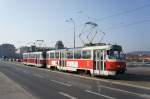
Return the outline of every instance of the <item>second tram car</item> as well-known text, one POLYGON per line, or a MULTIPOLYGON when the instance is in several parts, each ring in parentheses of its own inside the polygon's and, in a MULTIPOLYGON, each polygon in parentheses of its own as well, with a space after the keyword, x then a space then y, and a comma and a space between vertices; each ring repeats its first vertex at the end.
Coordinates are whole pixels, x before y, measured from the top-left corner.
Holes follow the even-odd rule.
POLYGON ((24 53, 23 56, 23 63, 26 65, 30 65, 40 67, 45 67, 46 65, 46 52, 31 52, 27 53, 24 53))

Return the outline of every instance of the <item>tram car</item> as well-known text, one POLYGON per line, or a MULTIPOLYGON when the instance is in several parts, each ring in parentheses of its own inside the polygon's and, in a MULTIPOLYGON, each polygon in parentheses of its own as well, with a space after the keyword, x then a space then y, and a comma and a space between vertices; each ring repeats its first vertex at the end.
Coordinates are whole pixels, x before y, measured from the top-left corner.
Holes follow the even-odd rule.
POLYGON ((47 52, 46 62, 47 68, 55 68, 59 70, 73 71, 78 72, 84 72, 93 75, 103 75, 107 76, 112 75, 121 74, 125 73, 126 69, 126 64, 124 55, 122 52, 122 47, 118 45, 102 45, 98 46, 89 46, 80 48, 76 48, 57 50, 52 50, 47 52))
POLYGON ((46 65, 46 52, 27 52, 29 53, 24 53, 23 56, 23 64, 28 65, 40 67, 45 67, 46 65))

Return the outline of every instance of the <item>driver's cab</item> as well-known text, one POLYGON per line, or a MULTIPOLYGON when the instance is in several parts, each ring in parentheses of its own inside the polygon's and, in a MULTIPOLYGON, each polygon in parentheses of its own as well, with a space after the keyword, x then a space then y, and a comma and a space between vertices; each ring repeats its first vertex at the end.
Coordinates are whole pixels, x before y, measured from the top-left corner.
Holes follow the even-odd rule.
POLYGON ((94 69, 94 74, 103 75, 115 75, 118 71, 124 73, 126 69, 125 56, 125 54, 123 54, 121 46, 117 45, 109 45, 109 47, 105 49, 98 49, 94 50, 94 55, 93 53, 94 57, 93 56, 94 60, 93 58, 94 62, 94 66, 93 71, 94 69))
POLYGON ((124 73, 126 70, 126 63, 125 58, 126 60, 125 55, 122 50, 121 46, 117 45, 113 45, 112 44, 111 49, 107 50, 106 61, 106 70, 115 71, 117 71, 117 73, 124 73))
POLYGON ((117 45, 112 45, 111 49, 107 50, 107 52, 106 59, 111 60, 121 60, 119 61, 123 60, 124 62, 125 58, 125 55, 122 50, 121 46, 117 45))

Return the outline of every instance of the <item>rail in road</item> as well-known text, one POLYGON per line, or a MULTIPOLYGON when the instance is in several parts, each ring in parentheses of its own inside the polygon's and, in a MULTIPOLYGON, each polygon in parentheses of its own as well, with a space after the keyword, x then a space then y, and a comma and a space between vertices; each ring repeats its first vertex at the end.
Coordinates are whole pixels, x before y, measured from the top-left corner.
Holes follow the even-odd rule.
POLYGON ((63 72, 54 72, 47 69, 38 68, 34 67, 31 67, 20 64, 5 62, 0 61, 0 72, 4 73, 7 76, 15 82, 20 85, 27 91, 40 98, 41 99, 48 99, 52 98, 63 99, 86 99, 84 98, 91 99, 99 99, 97 98, 104 99, 125 99, 129 98, 136 99, 149 99, 150 97, 150 89, 143 87, 144 88, 139 88, 134 86, 130 86, 114 83, 112 83, 112 81, 108 79, 104 80, 96 80, 93 78, 83 77, 79 77, 78 75, 62 73, 63 72))

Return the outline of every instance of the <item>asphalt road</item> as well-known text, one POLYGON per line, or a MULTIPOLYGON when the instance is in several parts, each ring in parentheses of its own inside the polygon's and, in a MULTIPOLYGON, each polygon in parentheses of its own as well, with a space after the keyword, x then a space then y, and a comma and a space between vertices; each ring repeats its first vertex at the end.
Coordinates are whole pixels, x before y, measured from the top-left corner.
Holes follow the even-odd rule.
POLYGON ((73 74, 65 73, 61 72, 51 71, 47 69, 33 67, 27 66, 20 64, 6 62, 0 61, 0 72, 4 73, 5 75, 21 86, 28 92, 37 97, 40 99, 150 99, 150 89, 143 88, 139 88, 135 86, 129 86, 125 84, 112 83, 112 81, 107 78, 105 79, 107 80, 98 80, 93 78, 85 77, 81 77, 77 75, 73 74))

